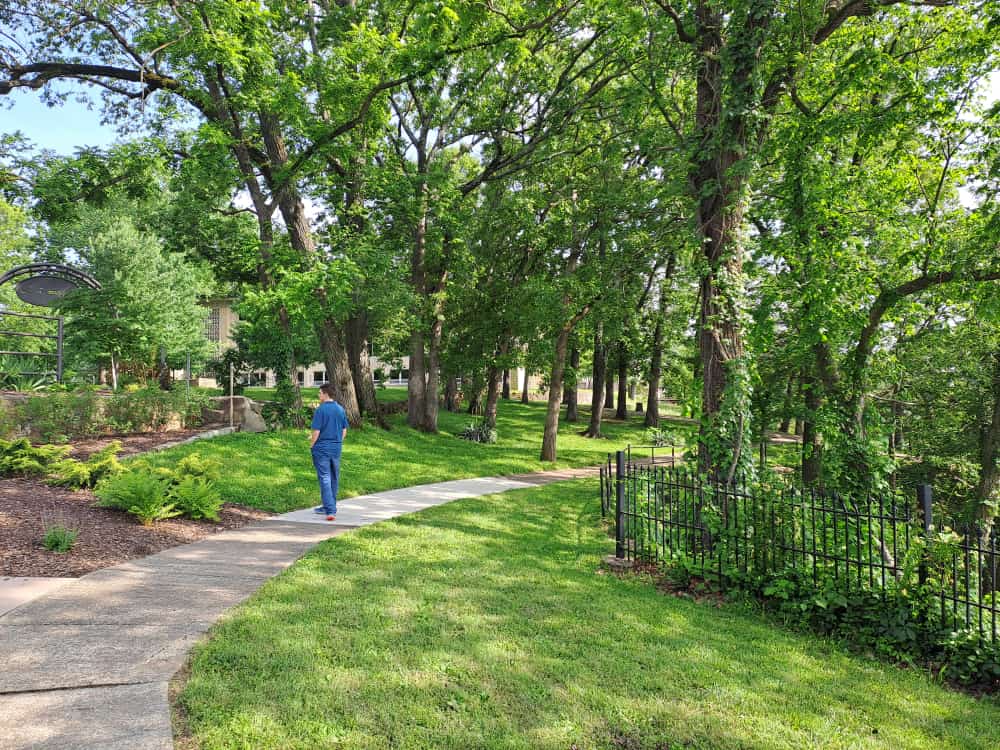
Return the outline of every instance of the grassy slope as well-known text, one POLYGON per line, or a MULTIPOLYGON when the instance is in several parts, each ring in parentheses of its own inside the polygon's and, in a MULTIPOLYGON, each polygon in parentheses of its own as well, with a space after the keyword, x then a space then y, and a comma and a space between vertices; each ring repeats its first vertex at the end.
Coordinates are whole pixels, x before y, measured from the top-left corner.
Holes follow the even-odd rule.
MULTIPOLYGON (((498 423, 499 442, 495 445, 482 445, 459 439, 455 435, 476 418, 442 411, 439 420, 441 434, 425 435, 405 426, 405 414, 391 417, 392 431, 371 427, 351 431, 345 444, 342 465, 341 498, 375 491, 459 478, 528 472, 559 467, 601 464, 608 452, 644 442, 640 416, 632 416, 630 423, 605 422, 606 440, 590 440, 578 434, 586 425, 561 423, 558 465, 539 462, 545 404, 504 402, 499 410, 498 423)), ((257 434, 239 434, 170 449, 149 458, 152 463, 167 465, 192 452, 222 461, 226 469, 219 485, 225 500, 279 513, 318 503, 318 491, 308 447, 307 430, 257 434)), ((391 395, 406 394, 404 389, 387 389, 391 395)))
POLYGON ((328 540, 215 628, 213 640, 196 650, 192 676, 181 698, 201 748, 487 748, 634 748, 997 748, 1000 744, 997 704, 947 692, 919 674, 851 657, 812 638, 783 632, 735 608, 718 608, 661 595, 645 582, 598 574, 598 560, 612 545, 599 530, 593 480, 453 503, 328 540))

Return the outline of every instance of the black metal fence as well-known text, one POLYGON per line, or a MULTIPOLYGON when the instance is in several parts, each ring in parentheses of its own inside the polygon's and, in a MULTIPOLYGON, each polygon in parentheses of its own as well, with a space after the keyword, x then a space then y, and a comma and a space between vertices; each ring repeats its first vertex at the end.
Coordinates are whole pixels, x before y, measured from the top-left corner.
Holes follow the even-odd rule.
POLYGON ((885 597, 908 586, 920 586, 932 592, 942 625, 955 630, 970 630, 995 644, 1000 626, 1000 595, 997 578, 1000 557, 996 530, 985 533, 976 524, 950 525, 953 531, 945 532, 946 518, 937 530, 932 515, 930 486, 920 486, 914 500, 871 496, 856 498, 788 486, 767 488, 738 481, 726 484, 710 483, 688 469, 651 460, 634 461, 621 451, 601 469, 601 514, 615 519, 616 557, 653 563, 681 560, 699 576, 722 588, 744 586, 748 580, 774 578, 794 568, 818 586, 831 586, 846 591, 864 591, 885 597))

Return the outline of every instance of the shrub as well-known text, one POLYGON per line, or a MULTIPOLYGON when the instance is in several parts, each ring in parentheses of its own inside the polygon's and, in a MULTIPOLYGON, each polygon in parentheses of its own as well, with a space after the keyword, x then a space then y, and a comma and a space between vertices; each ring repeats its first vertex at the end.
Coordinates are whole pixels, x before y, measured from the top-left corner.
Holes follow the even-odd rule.
POLYGON ((121 441, 114 441, 101 450, 93 454, 87 461, 83 462, 69 458, 63 459, 52 464, 49 470, 48 484, 69 487, 75 489, 92 488, 105 478, 121 472, 123 468, 117 457, 118 453, 121 449, 121 441))
POLYGON ((214 521, 219 521, 219 511, 222 506, 222 497, 212 482, 201 476, 187 475, 171 487, 171 497, 182 513, 193 520, 206 519, 214 521))
POLYGON ((59 553, 65 553, 71 550, 74 545, 79 532, 78 531, 59 524, 46 528, 42 543, 44 547, 48 550, 59 553))
POLYGON ((19 415, 16 407, 5 401, 0 401, 0 439, 7 439, 13 437, 17 432, 19 428, 19 415))
POLYGON ((475 424, 467 425, 459 435, 463 439, 485 444, 495 444, 499 438, 496 430, 487 427, 485 423, 475 424))
POLYGON ((92 487, 91 472, 90 468, 86 463, 71 458, 67 458, 53 464, 48 473, 47 483, 51 485, 77 489, 92 487))
POLYGON ((24 419, 44 442, 65 442, 70 438, 98 434, 100 426, 100 411, 99 398, 93 390, 82 390, 71 392, 59 392, 28 398, 22 407, 24 419))
POLYGON ((261 411, 262 417, 270 430, 274 430, 286 428, 301 428, 308 424, 312 417, 312 412, 308 407, 302 406, 297 409, 295 405, 300 396, 300 392, 290 380, 279 378, 275 390, 274 399, 264 404, 261 411))
POLYGON ((174 504, 168 501, 168 491, 170 480, 141 470, 132 470, 107 478, 96 487, 95 494, 99 499, 97 506, 124 510, 138 517, 141 523, 146 526, 151 526, 155 521, 180 515, 181 511, 176 509, 174 504))
POLYGON ((661 447, 676 445, 676 438, 672 431, 664 428, 651 427, 646 430, 645 439, 650 446, 661 447))
POLYGON ((12 441, 0 440, 0 476, 23 476, 42 475, 46 474, 50 466, 64 457, 69 447, 61 446, 32 446, 27 437, 12 441))
POLYGON ((174 474, 178 480, 189 477, 201 478, 207 481, 217 481, 221 475, 222 465, 218 460, 202 458, 198 453, 193 453, 179 460, 174 468, 174 474))

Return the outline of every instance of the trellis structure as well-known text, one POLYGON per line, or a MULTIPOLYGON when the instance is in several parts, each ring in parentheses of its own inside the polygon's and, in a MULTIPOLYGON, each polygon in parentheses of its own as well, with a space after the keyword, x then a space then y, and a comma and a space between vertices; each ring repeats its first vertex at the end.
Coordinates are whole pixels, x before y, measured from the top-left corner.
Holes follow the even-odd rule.
MULTIPOLYGON (((87 288, 98 290, 102 287, 94 277, 85 272, 63 264, 47 262, 37 262, 15 267, 0 276, 0 286, 16 280, 15 291, 19 299, 29 304, 42 307, 51 307, 70 291, 74 289, 87 288)), ((55 374, 57 383, 62 381, 63 365, 63 317, 0 310, 0 316, 5 316, 52 321, 56 322, 57 334, 34 333, 8 330, 0 330, 0 336, 14 336, 56 340, 56 352, 30 352, 11 350, 0 350, 0 355, 55 358, 56 362, 55 370, 21 372, 25 375, 44 375, 55 374)))

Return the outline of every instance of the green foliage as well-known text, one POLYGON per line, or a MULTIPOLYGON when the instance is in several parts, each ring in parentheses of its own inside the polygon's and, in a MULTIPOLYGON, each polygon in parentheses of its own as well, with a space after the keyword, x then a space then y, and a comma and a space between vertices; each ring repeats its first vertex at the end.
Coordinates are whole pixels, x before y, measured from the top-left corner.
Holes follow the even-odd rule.
POLYGON ((63 459, 69 449, 65 446, 44 445, 35 447, 31 445, 27 437, 12 441, 0 440, 0 476, 36 476, 46 474, 52 465, 63 459))
POLYGON ((89 388, 73 392, 56 392, 41 396, 33 396, 28 398, 22 407, 23 419, 44 442, 65 442, 72 438, 98 434, 101 430, 101 407, 99 395, 89 388))
MULTIPOLYGON (((221 464, 217 461, 195 453, 183 457, 172 466, 155 466, 147 459, 138 459, 131 462, 126 470, 105 472, 94 493, 101 499, 98 505, 127 511, 136 515, 147 525, 162 518, 184 515, 195 520, 219 520, 218 513, 223 503, 221 494, 214 484, 221 474, 221 464)), ((108 466, 109 455, 94 461, 94 470, 108 466)))
POLYGON ((211 482, 217 481, 221 477, 222 471, 222 463, 216 459, 203 457, 196 452, 181 458, 173 468, 174 474, 179 478, 186 478, 190 477, 202 479, 211 482))
MULTIPOLYGON (((945 575, 953 556, 955 537, 950 534, 925 546, 918 540, 912 543, 907 559, 901 560, 896 578, 889 577, 885 588, 878 590, 846 584, 843 576, 836 577, 824 571, 818 560, 816 570, 809 566, 798 567, 790 561, 779 571, 751 575, 735 567, 722 567, 726 588, 756 597, 788 626, 803 627, 891 661, 926 666, 950 680, 967 685, 988 688, 1000 687, 1000 645, 988 643, 972 630, 979 622, 968 622, 965 630, 960 623, 942 621, 938 599, 943 583, 937 576, 945 575), (921 585, 918 576, 919 561, 924 561, 928 581, 921 585)), ((704 584, 705 564, 703 560, 677 555, 662 566, 664 576, 676 588, 686 588, 704 584)), ((642 551, 642 540, 636 540, 637 550, 642 551)))
POLYGON ((247 377, 255 369, 253 364, 249 361, 245 352, 240 347, 231 347, 226 349, 220 357, 210 362, 208 366, 208 371, 216 380, 224 395, 230 395, 230 374, 231 368, 233 375, 233 395, 242 395, 249 382, 247 377))
MULTIPOLYGON (((139 388, 128 388, 120 390, 106 400, 105 417, 108 426, 115 431, 125 433, 151 430, 156 431, 163 429, 172 419, 183 416, 188 407, 184 388, 165 391, 154 385, 139 388)), ((195 398, 202 400, 203 396, 193 394, 195 398)))
POLYGON ((67 295, 60 304, 61 311, 67 316, 66 333, 67 347, 78 358, 85 358, 105 364, 115 377, 124 363, 145 367, 154 366, 162 347, 168 354, 194 353, 196 357, 207 349, 203 323, 208 311, 199 301, 199 296, 211 291, 203 274, 180 255, 165 252, 159 238, 138 229, 127 209, 118 207, 92 217, 97 224, 85 239, 86 245, 80 248, 89 269, 102 285, 100 290, 78 290, 67 295))
POLYGON ((42 544, 47 550, 59 553, 66 553, 70 551, 74 545, 79 533, 77 529, 72 529, 60 524, 56 524, 46 528, 42 541, 42 544))
POLYGON ((660 427, 651 427, 646 430, 644 437, 646 444, 658 447, 672 446, 681 444, 678 437, 671 429, 660 427))
POLYGON ((21 414, 19 409, 5 400, 0 400, 0 439, 7 439, 13 436, 20 426, 21 414))
POLYGON ((609 552, 609 540, 596 523, 593 479, 458 501, 425 510, 410 519, 372 525, 320 545, 228 616, 192 654, 191 674, 178 701, 189 717, 194 740, 201 748, 305 748, 328 744, 367 750, 386 747, 560 750, 668 750, 945 748, 996 750, 997 700, 979 699, 942 688, 920 672, 853 656, 826 640, 780 628, 744 608, 666 595, 641 577, 619 577, 597 570, 596 561, 609 552), (411 721, 417 714, 430 717, 422 726, 411 721), (676 685, 667 698, 663 686, 676 685), (264 714, 269 721, 247 721, 264 714))
POLYGON ((489 444, 495 444, 498 439, 498 434, 496 428, 490 428, 486 423, 474 423, 466 426, 458 436, 463 439, 478 443, 489 444))
POLYGON ((69 487, 75 489, 93 488, 104 479, 121 472, 123 467, 117 456, 122 446, 120 441, 114 441, 104 448, 90 456, 85 462, 69 458, 65 458, 54 463, 49 468, 48 484, 69 487))
POLYGON ((136 516, 144 526, 151 526, 156 521, 180 515, 182 511, 176 508, 174 503, 169 501, 168 494, 170 479, 157 476, 141 469, 126 471, 106 478, 95 489, 95 495, 99 498, 98 507, 111 508, 126 511, 136 516))
POLYGON ((188 475, 179 479, 170 489, 170 496, 176 506, 184 515, 195 520, 207 519, 214 521, 219 521, 219 512, 223 503, 221 495, 212 482, 202 476, 188 475))
POLYGON ((301 396, 298 387, 288 378, 279 378, 274 393, 274 399, 264 404, 261 409, 262 417, 270 430, 294 428, 300 428, 308 424, 312 417, 312 410, 301 404, 301 396))
POLYGON ((102 397, 91 388, 67 392, 52 392, 42 396, 29 397, 20 409, 20 417, 44 442, 63 442, 75 438, 102 434, 108 431, 128 433, 164 429, 172 420, 179 419, 185 427, 200 423, 201 413, 211 398, 200 391, 179 388, 165 392, 156 386, 138 387, 129 386, 107 397, 102 397))

